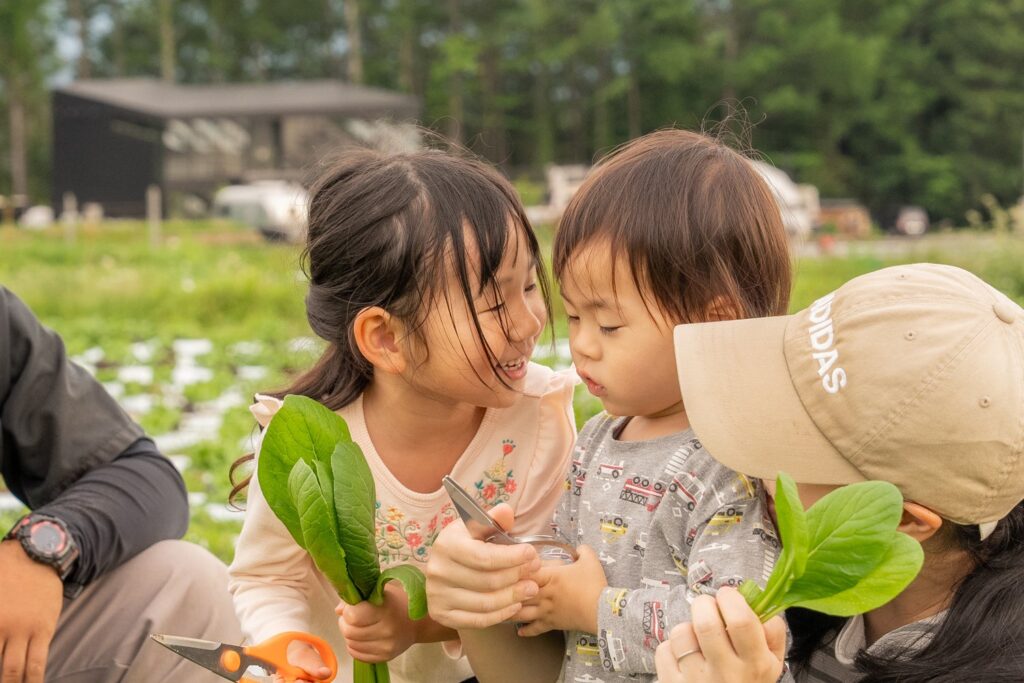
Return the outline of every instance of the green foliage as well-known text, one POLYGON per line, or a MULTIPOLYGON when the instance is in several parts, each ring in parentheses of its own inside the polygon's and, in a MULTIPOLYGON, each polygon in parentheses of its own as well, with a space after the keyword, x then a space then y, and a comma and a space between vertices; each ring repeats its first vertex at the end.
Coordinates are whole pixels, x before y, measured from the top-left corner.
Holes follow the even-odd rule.
MULTIPOLYGON (((257 469, 261 488, 270 507, 285 525, 296 542, 305 549, 345 602, 353 605, 366 599, 377 605, 383 604, 384 587, 389 580, 400 581, 408 597, 408 612, 411 619, 421 619, 426 613, 425 578, 419 569, 411 565, 395 566, 381 573, 376 551, 375 530, 375 483, 361 450, 351 439, 347 426, 342 418, 314 400, 301 396, 289 395, 266 429, 257 469)), ((372 665, 356 661, 354 680, 376 683, 389 680, 386 663, 372 665)))
POLYGON ((788 475, 779 473, 775 501, 777 518, 783 549, 764 590, 748 580, 739 589, 763 622, 790 607, 803 607, 838 616, 850 616, 871 610, 888 602, 902 591, 917 575, 923 562, 923 551, 917 542, 897 530, 902 513, 902 496, 895 486, 887 482, 863 482, 839 488, 819 500, 805 513, 799 499, 796 485, 788 475))
MULTIPOLYGON (((1020 66, 1024 61, 1024 0, 863 0, 750 0, 742 3, 689 0, 446 0, 394 0, 360 4, 363 60, 367 85, 403 90, 421 98, 423 123, 446 131, 453 116, 461 118, 462 141, 506 168, 539 171, 550 162, 583 162, 636 135, 669 125, 698 129, 723 117, 722 100, 738 100, 756 125, 748 142, 800 181, 817 184, 824 195, 857 197, 883 218, 900 204, 922 204, 932 216, 959 224, 986 192, 1006 206, 1018 200, 1022 183, 1020 157, 1024 100, 1020 66)), ((178 75, 183 82, 198 83, 344 77, 348 46, 341 1, 288 3, 175 0, 173 18, 178 75)), ((155 3, 82 1, 86 60, 94 76, 119 77, 159 74, 160 17, 155 3)), ((1 2, 0 75, 22 75, 33 121, 46 121, 46 77, 60 67, 54 35, 67 30, 52 0, 1 2)), ((35 200, 46 199, 48 127, 35 125, 30 132, 29 163, 35 200)), ((0 133, 0 157, 10 147, 0 133)), ((737 145, 746 146, 746 135, 739 130, 737 145)), ((0 174, 0 194, 7 194, 4 176, 0 174)))

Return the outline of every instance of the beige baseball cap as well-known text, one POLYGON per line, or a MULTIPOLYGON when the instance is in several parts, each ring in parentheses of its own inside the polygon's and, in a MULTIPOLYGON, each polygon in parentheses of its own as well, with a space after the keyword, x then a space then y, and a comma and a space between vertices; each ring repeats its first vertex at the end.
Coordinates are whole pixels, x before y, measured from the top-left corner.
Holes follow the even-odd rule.
POLYGON ((695 432, 713 456, 732 469, 758 478, 774 478, 781 469, 800 483, 845 484, 867 479, 893 482, 910 499, 960 524, 981 524, 984 532, 1024 499, 1024 309, 968 271, 945 265, 915 264, 884 269, 855 278, 800 312, 790 316, 677 326, 675 330, 676 359, 684 405, 695 432))

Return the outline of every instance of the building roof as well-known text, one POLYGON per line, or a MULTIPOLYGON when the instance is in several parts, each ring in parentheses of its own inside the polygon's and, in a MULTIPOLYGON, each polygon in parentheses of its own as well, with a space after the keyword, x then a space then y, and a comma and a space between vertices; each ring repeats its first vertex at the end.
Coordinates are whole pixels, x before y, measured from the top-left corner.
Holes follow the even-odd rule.
POLYGON ((196 85, 186 84, 173 84, 150 78, 80 80, 57 89, 61 92, 162 118, 182 118, 216 116, 266 116, 290 114, 331 114, 416 116, 419 107, 416 97, 381 89, 353 85, 336 80, 290 81, 263 83, 196 85))

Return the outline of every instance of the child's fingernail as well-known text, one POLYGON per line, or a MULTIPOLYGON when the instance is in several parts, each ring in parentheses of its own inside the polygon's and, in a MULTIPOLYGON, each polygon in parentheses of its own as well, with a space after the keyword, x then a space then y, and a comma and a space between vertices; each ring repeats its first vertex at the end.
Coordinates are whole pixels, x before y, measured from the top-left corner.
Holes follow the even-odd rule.
POLYGON ((534 596, 538 593, 538 588, 537 584, 531 582, 524 587, 523 592, 526 598, 530 598, 534 596))

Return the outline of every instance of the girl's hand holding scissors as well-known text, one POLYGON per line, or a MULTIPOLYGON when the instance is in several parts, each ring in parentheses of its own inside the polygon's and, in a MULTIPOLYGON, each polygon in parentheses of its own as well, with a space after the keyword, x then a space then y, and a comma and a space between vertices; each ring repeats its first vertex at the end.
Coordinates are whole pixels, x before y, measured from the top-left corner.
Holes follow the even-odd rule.
MULTIPOLYGON (((431 617, 436 621, 453 629, 483 629, 510 619, 521 609, 524 600, 537 594, 537 584, 528 578, 541 567, 537 550, 529 544, 502 545, 487 543, 472 536, 461 520, 456 520, 443 529, 432 546, 426 570, 428 603, 431 617)), ((513 509, 502 503, 488 512, 503 528, 513 528, 513 509)))

